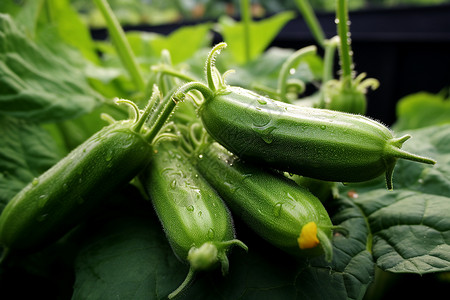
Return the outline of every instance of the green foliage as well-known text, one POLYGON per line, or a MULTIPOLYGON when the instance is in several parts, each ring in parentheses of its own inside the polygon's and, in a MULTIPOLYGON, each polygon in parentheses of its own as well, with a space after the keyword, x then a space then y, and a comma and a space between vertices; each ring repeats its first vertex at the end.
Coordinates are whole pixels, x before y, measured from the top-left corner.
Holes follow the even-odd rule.
MULTIPOLYGON (((266 19, 259 21, 250 22, 250 43, 249 41, 250 49, 250 61, 261 55, 285 24, 295 16, 292 12, 283 12, 266 19)), ((220 29, 220 33, 222 34, 224 41, 230 45, 229 50, 232 54, 234 60, 238 63, 242 63, 246 62, 245 48, 246 42, 243 27, 244 29, 244 22, 237 22, 228 17, 224 16, 219 19, 220 29)))
POLYGON ((3 209, 7 202, 27 184, 57 162, 63 155, 58 149, 56 144, 50 135, 38 125, 22 120, 1 116, 0 122, 0 207, 3 209))
POLYGON ((138 32, 132 32, 127 34, 128 40, 136 56, 141 58, 143 62, 147 62, 155 64, 159 60, 162 50, 167 50, 171 53, 172 63, 177 64, 184 62, 195 54, 198 49, 209 45, 211 40, 210 32, 211 26, 209 23, 191 26, 184 26, 173 32, 167 36, 152 33, 138 32), (182 48, 180 52, 180 44, 182 48))
MULTIPOLYGON (((66 59, 64 52, 57 56, 46 45, 39 45, 30 39, 19 29, 8 15, 0 14, 0 105, 0 115, 8 115, 39 122, 51 122, 74 118, 91 111, 102 101, 102 97, 90 87, 80 65, 71 65, 66 59)), ((61 45, 57 50, 62 51, 65 47, 61 45)))
POLYGON ((394 180, 395 190, 390 192, 385 190, 382 181, 376 180, 371 183, 346 185, 341 191, 341 198, 352 201, 366 221, 366 226, 370 229, 371 251, 377 266, 384 270, 399 273, 411 273, 422 274, 434 272, 450 271, 449 240, 450 224, 448 217, 450 210, 450 150, 450 125, 443 125, 408 131, 417 139, 404 146, 405 150, 433 156, 438 162, 435 166, 431 167, 400 160, 394 172, 394 180))
MULTIPOLYGON (((403 98, 398 107, 398 121, 394 128, 398 137, 404 132, 414 137, 404 145, 403 150, 434 158, 438 163, 432 167, 403 160, 398 161, 394 174, 394 191, 387 191, 382 177, 366 183, 339 185, 339 198, 323 201, 333 223, 343 229, 333 232, 333 260, 328 264, 323 258, 295 259, 264 241, 235 217, 236 236, 249 246, 249 252, 231 250, 229 274, 224 278, 219 270, 208 273, 200 271, 194 283, 180 298, 187 299, 362 299, 373 281, 378 282, 375 273, 376 268, 392 273, 427 274, 449 272, 450 208, 450 126, 448 122, 448 99, 444 96, 422 93, 403 98)), ((107 113, 118 119, 127 118, 127 112, 104 98, 122 97, 134 99, 138 104, 146 101, 146 90, 136 90, 110 41, 99 43, 91 40, 84 25, 66 1, 26 1, 26 5, 20 7, 10 1, 0 1, 0 74, 0 210, 24 186, 53 165, 72 148, 81 143, 105 124, 99 117, 101 113, 107 113)), ((109 199, 95 217, 87 220, 59 241, 36 253, 14 253, 0 265, 0 288, 5 296, 14 291, 18 298, 35 298, 38 294, 50 299, 163 299, 182 282, 188 270, 173 253, 150 203, 133 186, 125 186, 109 199)), ((276 90, 278 74, 283 63, 296 50, 290 49, 266 48, 279 31, 294 16, 289 12, 251 24, 251 61, 244 65, 245 57, 242 23, 220 20, 221 33, 230 46, 216 63, 221 72, 234 67, 237 73, 227 77, 227 83, 253 89, 261 87, 276 90)), ((211 30, 217 23, 183 27, 168 36, 131 32, 127 34, 127 41, 136 57, 148 88, 159 80, 151 67, 161 62, 161 50, 168 49, 177 70, 203 79, 204 60, 211 42, 211 30)), ((316 86, 322 77, 323 62, 320 55, 312 55, 299 63, 291 77, 316 86)))
POLYGON ((399 100, 397 107, 397 116, 398 120, 394 126, 396 130, 414 129, 433 125, 446 124, 450 123, 450 99, 441 94, 433 94, 425 92, 420 92, 406 96, 399 100))

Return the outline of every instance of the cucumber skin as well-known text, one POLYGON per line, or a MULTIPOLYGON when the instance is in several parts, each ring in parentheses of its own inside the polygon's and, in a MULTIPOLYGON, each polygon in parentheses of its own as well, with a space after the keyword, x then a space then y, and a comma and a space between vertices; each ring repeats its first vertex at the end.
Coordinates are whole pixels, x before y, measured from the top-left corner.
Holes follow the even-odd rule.
POLYGON ((100 207, 102 199, 119 186, 128 182, 151 160, 152 146, 143 139, 141 135, 130 130, 130 122, 117 122, 102 129, 76 148, 65 157, 18 193, 7 205, 0 216, 0 245, 10 249, 21 250, 35 250, 59 238, 93 212, 100 207))
POLYGON ((327 212, 320 201, 308 191, 283 176, 241 161, 218 143, 215 142, 200 148, 197 155, 192 156, 195 165, 200 172, 218 192, 234 215, 238 216, 259 235, 272 244, 295 256, 300 257, 322 255, 323 251, 322 247, 300 250, 297 240, 303 226, 307 223, 312 221, 316 223, 318 228, 322 230, 328 238, 332 240, 332 223, 327 212))
POLYGON ((171 246, 178 259, 186 263, 189 250, 193 247, 198 248, 207 242, 218 243, 235 239, 235 233, 230 212, 216 192, 205 180, 172 142, 165 142, 159 144, 150 164, 140 177, 145 189, 149 195, 156 212, 171 246))
POLYGON ((297 106, 275 101, 239 87, 228 87, 215 93, 213 98, 206 99, 198 111, 199 115, 206 130, 213 138, 232 152, 245 160, 258 162, 284 171, 328 181, 349 182, 359 182, 372 179, 386 172, 387 167, 397 160, 385 154, 384 150, 387 142, 393 138, 392 132, 382 124, 363 116, 328 110, 297 106))

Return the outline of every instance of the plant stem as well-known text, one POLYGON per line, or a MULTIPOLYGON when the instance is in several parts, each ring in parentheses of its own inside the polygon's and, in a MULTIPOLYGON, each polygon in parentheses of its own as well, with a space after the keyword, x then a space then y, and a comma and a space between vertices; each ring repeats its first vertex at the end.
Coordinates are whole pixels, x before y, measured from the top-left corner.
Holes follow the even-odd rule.
POLYGON ((304 19, 314 38, 318 44, 322 47, 324 47, 325 37, 325 35, 321 26, 308 0, 295 0, 296 3, 298 8, 304 19))
MULTIPOLYGON (((337 28, 338 34, 340 38, 340 61, 342 73, 341 77, 342 79, 352 77, 352 71, 353 65, 350 46, 351 40, 349 34, 348 8, 348 0, 337 0, 336 17, 337 28)), ((347 84, 351 86, 351 81, 347 79, 347 84)))
POLYGON ((336 36, 324 42, 325 47, 324 60, 324 67, 322 77, 322 82, 325 83, 330 80, 334 78, 333 74, 333 70, 335 54, 336 49, 339 44, 339 37, 336 36))
POLYGON ((152 111, 152 114, 147 122, 149 125, 149 131, 145 134, 144 139, 153 144, 153 141, 160 131, 160 130, 169 118, 175 107, 177 103, 173 98, 171 94, 167 94, 159 104, 155 111, 152 111))
POLYGON ((113 12, 107 1, 108 0, 93 0, 101 12, 106 21, 109 33, 110 33, 113 42, 124 67, 126 68, 138 90, 142 92, 145 91, 145 82, 137 64, 135 57, 129 44, 127 40, 124 32, 119 22, 113 12))
POLYGON ((283 64, 279 73, 278 80, 278 91, 281 101, 288 102, 286 95, 287 85, 287 79, 290 73, 290 69, 303 58, 307 55, 316 53, 316 46, 308 46, 298 50, 291 55, 289 57, 283 64))
POLYGON ((250 0, 242 0, 240 1, 241 19, 243 23, 244 33, 244 44, 245 58, 245 62, 246 62, 250 61, 251 57, 251 50, 250 33, 250 29, 252 20, 251 16, 250 7, 250 0))

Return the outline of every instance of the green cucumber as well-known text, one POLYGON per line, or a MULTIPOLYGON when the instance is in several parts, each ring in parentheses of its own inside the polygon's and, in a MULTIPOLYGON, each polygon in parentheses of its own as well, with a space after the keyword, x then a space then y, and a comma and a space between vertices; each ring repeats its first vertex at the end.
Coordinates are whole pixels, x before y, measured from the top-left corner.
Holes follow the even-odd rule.
MULTIPOLYGON (((189 128, 184 130, 191 138, 184 140, 191 143, 191 161, 204 178, 210 183, 223 199, 234 215, 238 216, 261 237, 277 247, 297 257, 313 256, 325 254, 327 261, 332 259, 332 248, 331 243, 333 226, 328 214, 320 200, 311 193, 283 175, 242 161, 219 144, 197 136, 201 133, 207 135, 200 124, 193 123, 189 128)), ((183 125, 179 125, 179 127, 183 133, 183 125)))
POLYGON ((207 85, 197 82, 186 83, 172 97, 177 101, 184 99, 189 91, 197 90, 203 94, 205 100, 198 109, 198 114, 205 128, 213 138, 233 153, 246 160, 264 164, 291 173, 328 181, 347 182, 358 182, 370 180, 384 173, 388 189, 392 189, 392 175, 397 160, 401 158, 428 164, 435 164, 434 160, 409 153, 401 149, 402 144, 412 136, 408 135, 396 138, 388 128, 379 122, 363 116, 330 110, 298 106, 270 99, 243 88, 227 86, 224 82, 224 76, 219 75, 214 66, 215 59, 220 50, 225 47, 226 43, 220 43, 213 48, 208 57, 206 64, 207 85))
POLYGON ((7 204, 0 216, 0 245, 4 247, 3 257, 10 250, 23 250, 33 251, 50 243, 59 238, 99 207, 102 199, 119 186, 128 182, 140 172, 150 161, 153 151, 152 142, 176 104, 168 97, 159 105, 155 112, 156 116, 150 125, 147 120, 156 104, 159 93, 155 87, 154 95, 143 113, 131 102, 127 100, 118 100, 119 103, 127 103, 135 109, 135 120, 115 121, 108 119, 113 123, 103 128, 73 150, 69 154, 48 170, 28 184, 14 197, 7 204))
POLYGON ((220 264, 224 276, 228 270, 228 262, 227 253, 231 246, 238 245, 247 250, 246 246, 240 241, 235 239, 235 234, 231 216, 226 206, 216 192, 195 169, 184 156, 180 148, 173 142, 169 141, 158 144, 152 162, 140 178, 144 188, 152 202, 166 235, 175 254, 183 262, 189 264, 190 268, 186 279, 168 298, 173 298, 185 289, 192 281, 197 271, 208 270, 220 264))

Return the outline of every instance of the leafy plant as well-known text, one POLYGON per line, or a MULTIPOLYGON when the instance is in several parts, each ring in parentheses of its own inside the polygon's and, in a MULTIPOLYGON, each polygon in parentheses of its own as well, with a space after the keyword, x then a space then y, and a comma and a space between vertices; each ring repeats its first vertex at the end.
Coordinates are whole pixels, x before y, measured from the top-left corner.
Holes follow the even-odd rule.
MULTIPOLYGON (((113 105, 112 97, 127 98, 141 105, 147 102, 151 88, 156 83, 167 96, 186 81, 198 81, 203 78, 204 62, 211 45, 210 31, 217 23, 182 28, 166 37, 140 32, 123 32, 107 8, 103 13, 111 18, 108 30, 121 36, 113 44, 110 40, 99 42, 91 39, 84 24, 67 1, 26 1, 21 8, 3 1, 0 8, 0 211, 25 186, 106 124, 98 116, 106 112, 118 120, 128 119, 128 111, 113 105), (77 32, 73 39, 68 38, 71 32, 77 32)), ((296 258, 271 245, 246 226, 244 221, 232 212, 237 237, 248 246, 249 251, 229 251, 229 275, 223 277, 219 270, 199 272, 194 283, 179 297, 186 299, 349 299, 376 298, 384 289, 390 274, 419 274, 425 278, 450 271, 449 241, 450 187, 450 125, 444 112, 448 102, 445 96, 419 94, 403 99, 398 106, 398 121, 393 127, 398 135, 410 134, 414 137, 401 149, 436 159, 436 166, 429 166, 399 159, 394 172, 394 191, 387 191, 382 177, 362 183, 326 184, 323 202, 333 224, 341 229, 333 234, 333 260, 328 262, 322 257, 296 258)), ((189 267, 181 263, 173 253, 150 203, 138 182, 132 181, 105 200, 102 207, 59 240, 35 252, 13 252, 0 264, 0 289, 4 295, 13 295, 17 298, 30 298, 42 295, 49 299, 109 299, 118 297, 126 299, 163 299, 178 287, 185 277, 189 267)), ((288 80, 289 102, 306 104, 298 81, 314 86, 319 93, 325 82, 332 79, 326 57, 316 54, 295 60, 296 49, 267 48, 271 40, 293 15, 290 11, 262 21, 219 21, 224 38, 233 50, 217 59, 216 67, 222 71, 233 68, 237 71, 226 78, 228 83, 278 96, 282 65, 289 71, 283 82, 288 80), (244 27, 248 27, 252 50, 245 50, 244 27), (273 32, 265 38, 260 38, 259 30, 268 31, 268 27, 273 32), (296 62, 287 68, 286 61, 296 62)), ((186 114, 197 116, 187 101, 178 105, 172 121, 176 122, 186 114)), ((317 34, 317 44, 326 48, 326 42, 317 34)), ((191 98, 198 102, 203 98, 190 92, 191 98)), ((96 1, 98 5, 107 5, 107 1, 96 1)))

